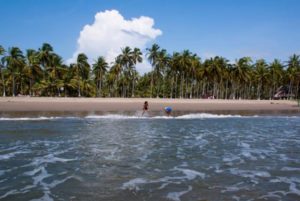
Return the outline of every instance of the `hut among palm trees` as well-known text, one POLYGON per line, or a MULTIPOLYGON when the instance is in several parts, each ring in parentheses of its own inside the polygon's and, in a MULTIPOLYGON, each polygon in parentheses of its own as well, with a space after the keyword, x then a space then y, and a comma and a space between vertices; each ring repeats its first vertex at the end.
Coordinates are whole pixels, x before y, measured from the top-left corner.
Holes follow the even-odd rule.
POLYGON ((276 91, 275 96, 274 94, 274 99, 278 100, 279 99, 286 99, 295 97, 295 95, 294 94, 290 94, 289 92, 289 88, 286 86, 280 86, 276 91))

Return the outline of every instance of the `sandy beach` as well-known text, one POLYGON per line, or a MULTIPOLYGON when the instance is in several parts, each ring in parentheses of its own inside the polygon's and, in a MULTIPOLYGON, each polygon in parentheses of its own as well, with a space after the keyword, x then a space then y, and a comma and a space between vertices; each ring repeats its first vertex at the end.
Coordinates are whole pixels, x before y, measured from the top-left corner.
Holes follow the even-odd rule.
POLYGON ((147 100, 149 103, 149 111, 161 111, 164 107, 169 106, 173 107, 174 111, 198 112, 215 111, 276 111, 280 112, 281 111, 300 112, 300 109, 297 105, 297 101, 281 100, 233 100, 189 99, 179 99, 135 98, 73 98, 29 97, 0 97, 0 112, 28 112, 32 111, 39 112, 114 112, 126 112, 124 111, 133 112, 142 110, 143 103, 147 100))

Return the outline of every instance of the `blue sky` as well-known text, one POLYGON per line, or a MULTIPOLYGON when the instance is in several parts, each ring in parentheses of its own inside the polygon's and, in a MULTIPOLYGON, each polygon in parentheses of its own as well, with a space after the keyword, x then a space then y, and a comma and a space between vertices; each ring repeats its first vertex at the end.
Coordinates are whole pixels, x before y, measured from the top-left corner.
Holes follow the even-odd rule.
POLYGON ((223 56, 231 60, 244 56, 250 56, 255 59, 264 58, 270 61, 277 58, 285 62, 289 56, 294 53, 300 54, 300 0, 294 0, 188 0, 182 1, 158 0, 63 0, 0 0, 1 9, 0 26, 0 44, 6 47, 17 46, 23 49, 40 47, 42 43, 47 42, 53 46, 56 52, 66 60, 72 57, 78 46, 77 42, 80 32, 86 24, 93 24, 95 13, 115 9, 127 20, 146 15, 155 21, 154 28, 162 31, 162 35, 156 37, 154 41, 148 42, 147 45, 155 42, 170 52, 188 49, 203 57, 218 55, 223 56))

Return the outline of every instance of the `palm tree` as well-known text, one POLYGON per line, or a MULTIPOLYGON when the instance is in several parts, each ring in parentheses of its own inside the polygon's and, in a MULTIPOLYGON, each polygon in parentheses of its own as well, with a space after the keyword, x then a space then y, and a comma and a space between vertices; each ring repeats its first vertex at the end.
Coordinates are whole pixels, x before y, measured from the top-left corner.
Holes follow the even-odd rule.
POLYGON ((213 82, 213 86, 212 95, 215 97, 219 98, 220 90, 220 88, 223 83, 223 71, 227 66, 227 62, 228 62, 225 58, 217 56, 215 57, 210 59, 205 62, 208 73, 212 82, 213 82))
POLYGON ((68 93, 68 95, 74 96, 78 96, 78 88, 77 65, 73 63, 74 64, 70 64, 70 65, 67 72, 64 76, 64 82, 65 94, 68 93))
POLYGON ((88 61, 88 57, 83 53, 79 53, 77 57, 76 69, 76 76, 78 91, 78 97, 81 97, 81 91, 80 87, 82 83, 83 80, 88 78, 88 76, 86 72, 89 71, 90 65, 89 67, 88 61))
MULTIPOLYGON (((142 53, 139 48, 134 48, 133 52, 132 53, 133 64, 136 65, 137 63, 141 63, 143 61, 142 54, 142 53)), ((136 78, 135 73, 136 75, 135 71, 136 73, 135 68, 134 70, 135 66, 131 66, 134 67, 131 69, 132 73, 131 71, 132 79, 132 97, 136 96, 135 95, 134 93, 135 87, 136 78)))
POLYGON ((228 99, 228 91, 230 90, 229 88, 229 84, 231 84, 232 79, 231 74, 232 68, 232 64, 228 64, 227 62, 227 67, 224 69, 222 75, 223 73, 223 77, 226 81, 225 86, 224 99, 228 99))
POLYGON ((12 96, 15 96, 16 93, 15 88, 15 78, 17 73, 19 73, 22 67, 23 65, 24 67, 24 57, 22 51, 17 47, 13 47, 9 49, 8 54, 8 55, 4 57, 4 59, 7 64, 8 69, 12 77, 12 96))
MULTIPOLYGON (((299 71, 300 73, 300 56, 295 54, 289 58, 288 65, 287 73, 289 80, 289 94, 290 98, 292 97, 293 87, 295 80, 297 80, 297 75, 299 71)), ((299 79, 297 85, 298 87, 299 85, 299 79)), ((298 93, 298 90, 297 91, 298 93)))
POLYGON ((120 77, 122 70, 122 65, 120 59, 120 57, 116 57, 115 61, 111 69, 110 70, 109 74, 111 74, 113 75, 111 76, 116 78, 114 84, 114 96, 118 96, 119 92, 118 88, 120 77))
MULTIPOLYGON (((4 73, 2 69, 4 68, 4 59, 0 58, 0 72, 2 81, 3 93, 3 97, 4 97, 6 96, 5 83, 4 77, 4 73)), ((5 50, 0 44, 0 56, 3 56, 5 54, 5 50)))
POLYGON ((104 57, 100 56, 93 65, 93 72, 95 75, 96 87, 97 93, 97 97, 101 96, 101 92, 103 80, 103 77, 107 71, 108 65, 108 63, 106 62, 104 57))
POLYGON ((267 80, 268 82, 268 79, 269 73, 267 69, 268 66, 264 59, 259 59, 261 60, 257 60, 255 64, 255 69, 254 74, 258 85, 257 88, 257 99, 261 100, 261 94, 263 90, 263 83, 267 84, 266 83, 267 80))
POLYGON ((117 79, 117 75, 118 74, 114 73, 115 72, 111 70, 107 73, 106 74, 106 78, 105 78, 108 89, 108 96, 111 97, 113 96, 111 95, 115 93, 114 92, 112 89, 114 89, 114 83, 115 83, 117 79))
POLYGON ((47 69, 47 70, 49 77, 49 81, 50 85, 49 87, 53 94, 55 95, 55 94, 59 96, 61 95, 61 88, 64 87, 63 76, 63 72, 64 74, 65 70, 63 67, 63 63, 62 58, 58 55, 54 53, 50 56, 49 66, 47 69))
POLYGON ((232 71, 233 82, 234 86, 233 87, 233 98, 241 98, 242 93, 241 88, 243 87, 240 87, 250 79, 250 71, 251 63, 252 61, 250 57, 243 57, 236 61, 235 65, 234 63, 231 73, 232 71))
POLYGON ((153 95, 153 77, 154 69, 157 64, 158 53, 160 48, 157 44, 153 44, 151 48, 147 48, 146 50, 148 51, 147 54, 148 60, 152 66, 151 84, 151 99, 153 95))
MULTIPOLYGON (((43 70, 46 70, 47 68, 50 64, 50 58, 52 53, 53 55, 53 48, 50 44, 46 43, 43 43, 41 48, 39 48, 38 53, 38 57, 43 68, 43 70)), ((45 79, 47 75, 46 74, 45 75, 46 71, 44 71, 44 79, 45 79)))
POLYGON ((276 90, 282 83, 282 79, 284 74, 283 70, 283 66, 279 60, 277 59, 275 59, 270 65, 269 67, 271 79, 272 81, 272 88, 270 90, 270 97, 273 97, 274 93, 275 95, 276 90))
POLYGON ((132 67, 134 63, 133 57, 133 53, 130 47, 127 46, 127 47, 121 49, 122 52, 121 53, 118 57, 119 57, 119 60, 122 67, 122 72, 121 70, 122 76, 122 96, 125 97, 126 95, 127 90, 129 90, 129 89, 127 86, 129 85, 124 83, 128 83, 127 79, 128 79, 130 74, 130 70, 132 67))
POLYGON ((41 68, 40 67, 39 63, 38 54, 35 50, 31 49, 28 49, 26 52, 26 60, 25 69, 25 73, 29 79, 29 95, 31 96, 33 95, 32 88, 35 83, 36 79, 38 79, 43 73, 41 68))
POLYGON ((184 77, 187 75, 187 71, 188 69, 191 65, 191 57, 192 53, 188 50, 184 50, 180 56, 179 59, 179 65, 180 69, 179 69, 181 76, 180 98, 183 98, 183 88, 184 82, 186 78, 184 77))
POLYGON ((174 98, 178 97, 177 96, 178 77, 180 66, 179 68, 179 63, 180 53, 176 52, 174 52, 171 57, 169 61, 169 67, 171 79, 171 84, 170 82, 171 88, 171 90, 170 97, 173 98, 173 92, 174 94, 174 98), (174 85, 175 82, 175 87, 174 85))
POLYGON ((200 60, 200 59, 195 53, 193 56, 192 54, 191 61, 191 65, 189 69, 189 73, 191 77, 191 82, 190 80, 191 87, 190 98, 193 98, 194 89, 197 83, 195 82, 197 82, 196 77, 197 72, 199 69, 201 65, 200 60))
POLYGON ((156 77, 158 81, 157 84, 157 97, 159 97, 160 89, 160 78, 162 75, 163 81, 163 97, 165 97, 165 79, 167 67, 169 63, 169 58, 165 49, 163 49, 158 52, 157 63, 156 68, 155 66, 156 77))

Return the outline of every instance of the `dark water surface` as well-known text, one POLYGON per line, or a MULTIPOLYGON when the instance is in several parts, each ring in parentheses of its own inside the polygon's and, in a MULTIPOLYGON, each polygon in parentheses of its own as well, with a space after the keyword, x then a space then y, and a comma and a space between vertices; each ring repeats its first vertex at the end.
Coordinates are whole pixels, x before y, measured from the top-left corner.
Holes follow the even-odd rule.
POLYGON ((176 118, 167 118, 159 116, 148 118, 140 118, 136 116, 112 115, 97 115, 85 117, 32 117, 28 118, 20 117, 16 118, 4 117, 0 118, 0 200, 134 200, 276 200, 300 200, 300 116, 251 116, 203 114, 195 114, 183 115, 176 118))

